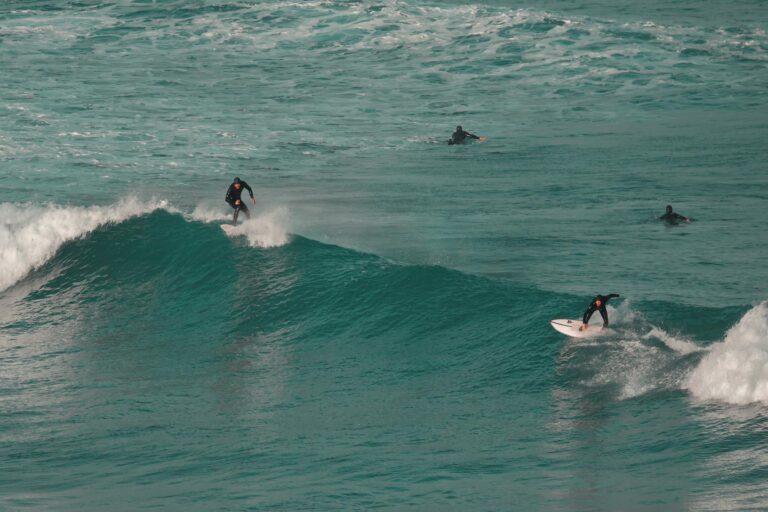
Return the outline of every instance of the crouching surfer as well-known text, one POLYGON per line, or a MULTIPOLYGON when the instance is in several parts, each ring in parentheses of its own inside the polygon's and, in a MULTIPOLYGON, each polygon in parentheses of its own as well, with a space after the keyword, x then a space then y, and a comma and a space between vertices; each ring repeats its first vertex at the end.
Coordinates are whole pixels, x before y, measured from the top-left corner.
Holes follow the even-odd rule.
POLYGON ((607 327, 609 323, 606 307, 607 302, 612 298, 619 297, 619 294, 612 293, 608 295, 597 295, 590 304, 584 313, 581 327, 580 325, 579 331, 585 330, 591 317, 595 311, 599 311, 603 320, 603 327, 607 327))

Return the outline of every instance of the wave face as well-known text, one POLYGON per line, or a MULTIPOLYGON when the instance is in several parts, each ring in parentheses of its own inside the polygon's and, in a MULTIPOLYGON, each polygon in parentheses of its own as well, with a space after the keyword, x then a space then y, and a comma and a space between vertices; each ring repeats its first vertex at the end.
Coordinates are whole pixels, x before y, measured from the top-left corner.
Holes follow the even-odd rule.
MULTIPOLYGON (((45 261, 29 260, 30 271, 0 295, 4 404, 14 421, 5 425, 4 459, 21 457, 19 473, 3 477, 6 506, 38 508, 60 503, 91 510, 145 489, 142 505, 163 504, 169 489, 182 484, 180 503, 196 499, 200 510, 235 505, 304 507, 320 498, 325 506, 410 503, 421 508, 424 489, 431 489, 430 504, 510 503, 520 495, 535 507, 566 509, 585 479, 598 474, 624 487, 630 499, 639 499, 675 472, 688 489, 711 489, 717 479, 691 455, 691 446, 709 450, 708 465, 728 456, 735 421, 727 411, 730 404, 751 404, 744 414, 760 409, 768 379, 760 370, 761 345, 767 341, 765 307, 705 310, 664 303, 620 303, 610 308, 611 333, 591 341, 567 341, 547 326, 549 317, 579 316, 582 298, 533 289, 433 266, 407 265, 286 233, 275 215, 255 216, 229 237, 219 227, 220 217, 200 208, 188 215, 158 203, 135 203, 97 221, 92 216, 110 209, 52 207, 38 217, 38 226, 58 226, 51 218, 79 222, 45 261), (638 461, 633 471, 653 471, 656 476, 638 484, 609 474, 628 456, 638 461), (720 449, 701 437, 699 421, 710 422, 723 441, 720 449), (584 435, 598 435, 608 453, 596 454, 584 435), (584 456, 603 469, 581 470, 584 456), (660 469, 654 454, 661 450, 669 459, 660 469), (549 483, 532 488, 523 482, 530 477, 549 483), (212 495, 207 483, 213 473, 219 481, 212 495), (339 499, 331 489, 348 489, 349 496, 339 499), (683 407, 693 419, 671 413, 683 407), (290 499, 276 489, 293 488, 290 499), (646 429, 649 414, 656 426, 646 429), (120 471, 107 469, 118 460, 120 471)), ((729 469, 748 486, 755 470, 737 467, 729 469)), ((612 501, 611 489, 597 488, 592 499, 612 501)), ((726 498, 742 504, 741 493, 721 485, 726 498)), ((753 450, 746 440, 739 450, 753 450)))
MULTIPOLYGON (((292 230, 314 239, 414 263, 441 265, 474 273, 508 276, 533 287, 584 295, 595 293, 592 281, 572 279, 605 259, 599 277, 630 296, 715 306, 764 301, 768 276, 764 171, 766 131, 762 106, 766 103, 768 45, 760 3, 645 3, 589 1, 583 8, 543 0, 526 4, 401 1, 236 2, 197 0, 185 6, 178 2, 107 2, 93 6, 6 1, 0 33, 7 58, 0 109, 1 202, 107 207, 118 197, 161 197, 185 211, 219 202, 234 175, 249 180, 267 211, 289 210, 292 230), (655 220, 666 204, 703 222, 665 231, 655 220), (457 124, 489 138, 485 143, 446 149, 444 142, 457 124)), ((19 277, 15 270, 0 283, 3 288, 19 277)), ((273 236, 253 233, 254 244, 273 236)))
POLYGON ((29 205, 19 207, 11 204, 0 204, 0 213, 5 221, 0 228, 0 259, 3 263, 0 273, 0 291, 5 290, 34 268, 41 265, 53 256, 58 249, 67 242, 83 237, 95 229, 105 224, 120 222, 164 206, 164 202, 150 203, 142 203, 135 200, 125 202, 109 207, 71 208, 56 207, 42 208, 29 205))
POLYGON ((0 511, 370 510, 766 510, 766 307, 768 275, 767 153, 768 13, 762 0, 530 1, 386 0, 107 0, 80 2, 7 0, 0 10, 0 511), (564 338, 547 325, 551 318, 578 318, 594 293, 621 293, 610 305, 611 331, 582 343, 564 338), (250 183, 256 195, 251 218, 225 233, 232 214, 222 197, 235 175, 250 183), (458 123, 488 140, 453 147, 444 143, 458 123), (657 220, 669 202, 694 223, 667 227, 657 220))

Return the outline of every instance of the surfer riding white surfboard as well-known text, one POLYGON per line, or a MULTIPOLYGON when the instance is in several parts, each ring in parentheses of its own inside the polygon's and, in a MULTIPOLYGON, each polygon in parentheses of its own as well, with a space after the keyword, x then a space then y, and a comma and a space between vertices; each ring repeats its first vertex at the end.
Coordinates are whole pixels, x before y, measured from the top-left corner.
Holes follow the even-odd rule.
POLYGON ((550 321, 550 325, 559 332, 568 336, 576 338, 582 338, 592 336, 604 330, 609 325, 608 316, 606 305, 610 299, 619 297, 619 294, 611 293, 613 294, 603 295, 598 294, 591 302, 585 311, 581 321, 568 319, 556 319, 550 321), (603 326, 588 325, 591 317, 595 311, 599 311, 603 320, 603 326))
POLYGON ((242 211, 249 220, 250 218, 250 213, 246 204, 241 200, 241 196, 243 189, 248 190, 252 202, 255 206, 255 199, 251 187, 244 181, 237 177, 236 176, 228 189, 224 200, 234 209, 233 218, 233 225, 236 225, 240 211, 242 211))

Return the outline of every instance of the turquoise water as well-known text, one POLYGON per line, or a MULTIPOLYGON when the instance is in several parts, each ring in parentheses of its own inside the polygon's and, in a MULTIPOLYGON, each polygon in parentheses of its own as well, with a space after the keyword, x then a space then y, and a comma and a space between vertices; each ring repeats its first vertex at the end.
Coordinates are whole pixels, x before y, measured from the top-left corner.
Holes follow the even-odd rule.
POLYGON ((768 176, 768 12, 762 2, 483 2, 124 1, 94 2, 11 1, 0 6, 0 508, 10 510, 614 510, 736 510, 768 508, 768 461, 762 433, 768 428, 768 176), (578 318, 594 293, 621 293, 609 306, 613 332, 584 343, 562 337, 547 325, 550 318, 578 318), (222 198, 234 175, 249 181, 257 197, 252 217, 228 237, 218 226, 232 215, 222 198), (458 147, 444 144, 457 123, 488 140, 458 147), (656 221, 668 203, 695 222, 670 228, 656 221))

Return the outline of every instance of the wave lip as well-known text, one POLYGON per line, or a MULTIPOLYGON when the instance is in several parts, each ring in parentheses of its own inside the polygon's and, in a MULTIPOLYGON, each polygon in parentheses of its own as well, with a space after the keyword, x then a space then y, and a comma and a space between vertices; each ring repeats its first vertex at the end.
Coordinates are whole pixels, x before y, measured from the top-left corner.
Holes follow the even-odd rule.
POLYGON ((142 202, 134 198, 129 198, 110 206, 70 207, 51 205, 44 207, 32 207, 7 203, 0 204, 0 218, 4 219, 0 226, 0 292, 9 288, 35 268, 40 266, 50 259, 63 244, 82 237, 104 224, 121 222, 133 217, 152 212, 157 209, 168 209, 167 202, 160 200, 142 202))
POLYGON ((768 302, 763 302, 746 313, 726 334, 723 342, 715 344, 689 376, 685 385, 694 397, 703 400, 717 400, 731 404, 742 405, 757 402, 768 403, 768 302))

